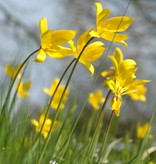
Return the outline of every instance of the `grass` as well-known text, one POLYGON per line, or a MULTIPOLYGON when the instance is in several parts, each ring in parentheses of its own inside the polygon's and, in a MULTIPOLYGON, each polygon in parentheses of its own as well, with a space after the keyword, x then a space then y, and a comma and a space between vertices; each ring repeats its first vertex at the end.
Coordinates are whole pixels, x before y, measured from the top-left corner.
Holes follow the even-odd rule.
MULTIPOLYGON (((92 139, 95 128, 95 123, 97 120, 98 111, 92 111, 87 115, 80 118, 78 123, 71 136, 71 130, 74 125, 75 117, 74 112, 76 108, 76 104, 73 105, 70 112, 66 114, 65 110, 60 112, 58 118, 62 123, 60 127, 53 132, 51 136, 42 159, 41 159, 40 163, 50 163, 52 160, 58 163, 85 163, 97 163, 102 145, 103 136, 105 135, 107 122, 104 122, 101 131, 102 132, 97 143, 93 146, 94 148, 93 153, 89 154, 88 151, 90 143, 92 139)), ((1 116, 0 133, 0 145, 1 149, 0 156, 0 161, 3 163, 38 163, 44 147, 46 139, 41 135, 36 139, 39 134, 35 132, 34 128, 31 123, 32 116, 29 110, 22 106, 11 117, 7 112, 5 116, 1 116)), ((145 151, 149 149, 153 145, 154 139, 149 139, 148 136, 143 139, 137 138, 136 134, 133 134, 129 131, 124 134, 126 136, 116 137, 117 128, 119 120, 117 118, 114 120, 116 123, 112 125, 109 135, 108 141, 106 145, 106 149, 104 152, 103 163, 138 163, 138 161, 143 163, 147 163, 155 158, 153 155, 154 152, 150 154, 142 161, 142 157, 145 151)))

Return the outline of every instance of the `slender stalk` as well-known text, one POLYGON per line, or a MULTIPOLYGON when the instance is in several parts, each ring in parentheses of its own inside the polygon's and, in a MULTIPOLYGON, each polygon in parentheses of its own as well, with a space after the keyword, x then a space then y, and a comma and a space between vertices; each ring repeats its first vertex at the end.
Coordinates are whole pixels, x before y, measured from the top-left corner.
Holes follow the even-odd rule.
POLYGON ((110 89, 107 94, 106 98, 104 102, 100 112, 99 117, 95 130, 91 141, 89 145, 88 152, 90 156, 93 152, 92 151, 95 145, 98 140, 100 133, 100 131, 99 131, 101 128, 101 122, 102 122, 104 117, 104 113, 107 101, 108 101, 111 91, 110 89))
POLYGON ((40 48, 36 50, 31 53, 23 62, 20 66, 15 75, 12 81, 8 90, 6 98, 2 107, 2 113, 4 113, 6 106, 9 100, 12 89, 14 84, 16 80, 18 75, 24 66, 31 56, 32 56, 42 48, 40 48))
POLYGON ((64 90, 62 94, 58 105, 56 111, 56 115, 55 113, 54 119, 51 126, 47 139, 41 155, 39 159, 38 164, 40 164, 46 149, 50 139, 51 134, 51 130, 53 126, 53 124, 58 114, 59 108, 61 104, 63 98, 68 86, 74 72, 76 67, 83 52, 89 43, 94 37, 92 37, 85 45, 79 54, 77 59, 76 60, 76 61, 73 67, 66 83, 64 90))
MULTIPOLYGON (((84 109, 87 102, 88 101, 86 101, 83 106, 80 112, 79 113, 77 118, 73 126, 73 128, 72 128, 70 133, 67 139, 61 147, 59 153, 57 155, 61 153, 63 150, 64 149, 67 147, 70 140, 74 131, 79 119, 80 119, 80 117, 84 109)), ((110 94, 110 90, 107 95, 106 99, 102 107, 103 112, 104 110, 106 103, 108 100, 107 100, 110 94)), ((100 118, 101 116, 101 120, 103 116, 102 115, 104 115, 104 111, 103 114, 101 114, 102 112, 100 112, 99 117, 100 118)), ((87 154, 89 152, 88 150, 87 154)), ((94 135, 96 134, 95 132, 94 135)), ((98 122, 97 124, 99 124, 98 122)), ((99 119, 98 120, 99 122, 99 119)), ((96 127, 97 129, 97 126, 96 127)), ((90 146, 91 148, 91 145, 90 146)))
POLYGON ((100 164, 103 160, 103 156, 105 149, 108 138, 109 133, 112 122, 113 119, 114 109, 111 113, 108 126, 106 132, 106 134, 103 141, 102 148, 100 152, 100 157, 97 163, 98 164, 100 164))
MULTIPOLYGON (((36 140, 36 142, 39 137, 43 129, 46 119, 48 115, 49 110, 54 97, 57 91, 59 86, 63 79, 68 70, 75 61, 77 59, 73 59, 67 67, 63 73, 56 87, 52 96, 51 97, 49 102, 48 103, 47 109, 46 110, 45 115, 41 128, 37 137, 35 140, 36 140)), ((54 121, 53 119, 52 124, 50 128, 50 130, 51 130, 53 126, 54 121)), ((58 112, 57 111, 54 117, 55 118, 58 112)))
MULTIPOLYGON (((45 142, 42 153, 39 159, 38 164, 40 164, 43 157, 45 151, 49 142, 51 134, 51 131, 53 127, 53 125, 58 115, 59 111, 60 110, 58 110, 61 104, 61 102, 65 93, 65 92, 67 88, 67 83, 66 85, 60 99, 59 103, 57 107, 56 112, 53 119, 49 132, 47 139, 45 142)), ((74 63, 76 59, 73 59, 72 61, 68 66, 62 75, 60 79, 58 84, 57 85, 53 94, 48 104, 48 106, 46 110, 44 121, 43 120, 42 126, 39 133, 38 137, 39 137, 42 131, 43 127, 45 123, 46 118, 48 114, 51 104, 55 95, 60 84, 68 70, 73 63, 73 61, 74 63)))

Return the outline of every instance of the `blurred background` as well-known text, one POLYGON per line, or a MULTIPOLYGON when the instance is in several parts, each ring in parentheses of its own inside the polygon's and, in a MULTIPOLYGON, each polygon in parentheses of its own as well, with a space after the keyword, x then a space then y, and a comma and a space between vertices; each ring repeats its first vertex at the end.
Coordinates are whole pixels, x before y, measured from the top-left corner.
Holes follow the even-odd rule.
MULTIPOLYGON (((95 24, 95 0, 47 0, 35 1, 29 0, 25 1, 21 0, 0 0, 0 58, 1 56, 0 65, 0 79, 6 78, 4 71, 5 63, 18 63, 24 60, 30 53, 39 48, 40 44, 39 27, 39 21, 42 17, 46 17, 48 22, 49 28, 53 30, 62 29, 70 29, 77 30, 78 34, 77 36, 86 30, 96 25, 95 24)), ((120 117, 122 121, 127 121, 127 119, 134 120, 138 119, 149 120, 154 110, 156 110, 156 100, 155 96, 156 90, 156 75, 155 71, 156 61, 156 15, 156 0, 132 0, 131 1, 128 7, 129 0, 99 0, 102 4, 104 8, 111 8, 111 17, 116 16, 123 15, 127 7, 126 16, 135 17, 135 20, 126 33, 129 37, 127 43, 130 45, 127 51, 124 46, 114 43, 108 53, 110 56, 116 46, 121 47, 126 58, 132 58, 136 60, 139 68, 137 76, 140 79, 150 79, 151 81, 147 86, 148 90, 146 103, 133 101, 128 98, 125 98, 120 117)), ((43 63, 37 63, 33 62, 34 56, 30 61, 28 66, 29 68, 26 72, 25 80, 32 80, 32 87, 30 91, 31 95, 29 101, 32 106, 41 107, 47 103, 48 97, 42 91, 44 87, 50 87, 52 80, 56 77, 60 77, 63 71, 71 60, 71 58, 58 60, 47 57, 47 60, 43 63)), ((89 72, 80 64, 79 64, 70 84, 71 95, 78 97, 78 102, 82 105, 82 101, 87 94, 88 86, 93 82, 89 72)), ((95 88, 101 88, 100 84, 104 80, 100 77, 95 88)), ((94 65, 97 70, 101 61, 95 61, 94 65)), ((106 61, 104 69, 108 69, 110 63, 106 61)), ((105 89, 103 94, 106 95, 105 89)), ((89 104, 87 108, 90 108, 89 104)))

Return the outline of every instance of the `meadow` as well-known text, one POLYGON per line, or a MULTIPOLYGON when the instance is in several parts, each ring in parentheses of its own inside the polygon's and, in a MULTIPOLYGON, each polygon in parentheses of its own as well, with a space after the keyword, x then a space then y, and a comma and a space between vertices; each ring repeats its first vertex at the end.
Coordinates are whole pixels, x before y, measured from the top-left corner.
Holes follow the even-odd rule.
POLYGON ((150 79, 140 79, 137 73, 139 66, 135 60, 127 57, 122 51, 122 48, 128 51, 128 47, 126 31, 130 28, 135 18, 124 15, 112 17, 110 9, 104 8, 101 3, 96 2, 95 25, 78 36, 77 31, 73 30, 58 30, 52 31, 48 26, 47 19, 44 17, 39 20, 40 38, 40 43, 39 48, 31 53, 22 61, 16 61, 14 64, 6 63, 4 70, 6 77, 1 88, 0 134, 0 163, 39 164, 43 163, 56 164, 95 164, 109 163, 120 164, 156 164, 156 157, 155 134, 153 130, 156 118, 154 113, 149 121, 140 123, 136 121, 124 125, 119 121, 124 99, 128 97, 134 101, 140 101, 145 104, 147 103, 146 94, 148 91, 146 85, 150 85, 150 79), (30 91, 33 82, 24 77, 26 70, 32 73, 27 66, 28 61, 44 65, 45 60, 68 58, 69 56, 71 60, 64 71, 61 76, 53 79, 50 85, 42 89, 45 94, 49 96, 49 99, 44 106, 37 110, 35 115, 33 115, 27 103, 29 101, 30 91), (78 108, 76 93, 74 97, 70 96, 72 91, 69 85, 74 74, 79 64, 87 70, 93 80, 88 92, 87 97, 84 101, 82 107, 78 108), (101 63, 98 70, 95 68, 93 62, 99 59, 101 63), (103 81, 96 91, 95 88, 98 78, 102 78, 103 81), (117 47, 114 49, 112 54, 107 53, 109 49, 112 49, 112 43, 116 43, 117 47), (108 59, 110 66, 106 67, 105 63, 108 59), (67 77, 65 85, 63 81, 67 77), (110 43, 108 47, 105 42, 110 43))

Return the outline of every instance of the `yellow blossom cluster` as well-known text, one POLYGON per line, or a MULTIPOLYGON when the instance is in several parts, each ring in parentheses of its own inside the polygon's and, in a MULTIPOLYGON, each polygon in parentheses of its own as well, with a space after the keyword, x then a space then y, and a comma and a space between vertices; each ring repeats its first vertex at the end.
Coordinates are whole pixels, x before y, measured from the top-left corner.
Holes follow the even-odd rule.
MULTIPOLYGON (((78 37, 77 41, 74 40, 76 35, 76 30, 57 30, 53 31, 50 29, 48 27, 47 21, 45 17, 41 18, 40 23, 40 48, 30 55, 30 57, 37 52, 37 56, 35 58, 34 62, 44 62, 47 56, 47 55, 52 58, 63 58, 71 56, 83 65, 84 65, 89 72, 94 76, 95 69, 92 63, 102 57, 106 49, 104 42, 105 40, 117 43, 123 44, 127 49, 129 45, 125 42, 129 37, 125 34, 121 34, 129 28, 132 23, 134 19, 130 17, 126 16, 120 16, 109 18, 111 11, 108 9, 103 9, 102 4, 98 2, 94 5, 96 5, 96 27, 85 31, 78 37), (95 37, 95 41, 93 40, 95 37)), ((136 73, 137 69, 135 60, 129 59, 124 60, 124 58, 120 48, 116 48, 113 55, 108 57, 112 61, 112 66, 110 70, 101 72, 101 76, 106 77, 105 83, 114 95, 111 101, 111 107, 115 112, 118 117, 120 114, 120 110, 122 102, 122 96, 129 95, 132 99, 137 100, 145 101, 146 99, 145 95, 146 91, 144 84, 150 81, 148 80, 136 80, 136 73)), ((50 104, 53 109, 64 109, 69 95, 69 88, 66 86, 60 85, 60 80, 57 78, 55 78, 52 83, 50 88, 44 88, 43 91, 50 96, 53 97, 51 104, 50 104), (67 90, 64 92, 65 88, 67 90)), ((17 68, 13 68, 11 65, 7 64, 5 68, 5 71, 7 75, 14 79, 18 78, 17 87, 18 96, 25 98, 29 96, 29 90, 31 85, 30 81, 23 83, 21 73, 20 74, 21 65, 17 66, 17 68), (15 75, 19 72, 18 76, 15 75)), ((39 121, 33 119, 32 123, 36 128, 36 132, 41 132, 45 138, 46 138, 51 128, 52 120, 46 116, 45 112, 40 116, 39 121)), ((102 90, 98 90, 95 92, 91 92, 89 96, 89 102, 96 110, 100 109, 100 104, 104 103, 105 100, 102 93, 102 90)), ((55 119, 54 121, 52 131, 54 131, 59 124, 55 119)), ((25 63, 23 61, 23 66, 25 63)))
POLYGON ((112 110, 115 110, 116 115, 119 116, 120 114, 120 110, 122 102, 122 96, 127 95, 129 95, 132 99, 136 100, 145 101, 146 99, 145 95, 146 91, 144 84, 150 81, 148 80, 144 80, 136 79, 136 70, 137 72, 136 62, 132 59, 126 59, 124 60, 122 52, 120 49, 121 48, 116 48, 113 55, 108 57, 111 61, 113 66, 112 65, 111 70, 105 71, 104 71, 100 74, 105 77, 106 76, 107 76, 106 80, 104 82, 113 93, 114 95, 111 102, 111 106, 112 110))

